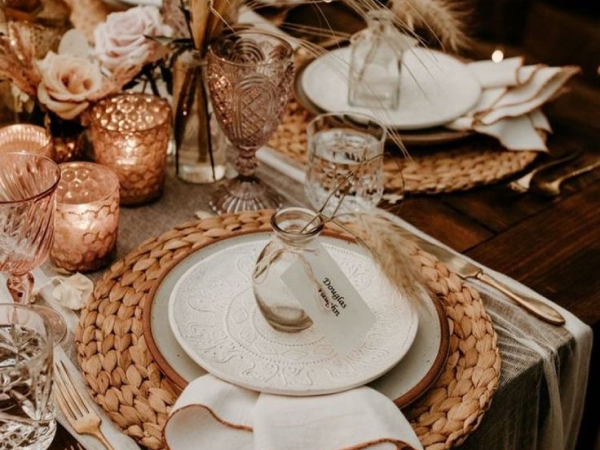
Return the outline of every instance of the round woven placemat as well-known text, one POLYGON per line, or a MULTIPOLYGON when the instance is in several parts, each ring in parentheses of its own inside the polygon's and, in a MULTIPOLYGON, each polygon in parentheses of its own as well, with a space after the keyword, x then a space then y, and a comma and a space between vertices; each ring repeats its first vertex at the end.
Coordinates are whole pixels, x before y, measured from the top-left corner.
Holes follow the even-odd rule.
MULTIPOLYGON (((461 142, 450 149, 434 150, 433 148, 412 153, 411 159, 397 158, 385 161, 385 191, 393 192, 402 190, 404 177, 404 192, 431 194, 467 190, 480 185, 492 184, 521 171, 534 161, 538 153, 531 151, 505 151, 499 143, 487 138, 476 137, 467 141, 461 142)), ((307 144, 306 127, 311 118, 310 113, 300 106, 298 102, 292 101, 289 105, 284 120, 271 140, 269 146, 301 165, 305 165, 307 144)))
MULTIPOLYGON (((147 241, 121 261, 114 264, 96 284, 93 296, 82 312, 75 338, 80 365, 93 398, 126 433, 152 450, 163 448, 162 428, 179 393, 159 370, 146 345, 142 327, 142 308, 150 298, 149 294, 164 272, 198 248, 208 242, 234 235, 240 231, 269 228, 270 210, 227 215, 186 223, 158 237, 147 241)), ((439 296, 447 313, 451 332, 449 356, 444 371, 428 393, 403 410, 427 450, 448 449, 460 444, 479 424, 498 385, 500 373, 500 360, 496 334, 478 293, 431 255, 415 246, 413 258, 421 269, 431 289, 439 296)))

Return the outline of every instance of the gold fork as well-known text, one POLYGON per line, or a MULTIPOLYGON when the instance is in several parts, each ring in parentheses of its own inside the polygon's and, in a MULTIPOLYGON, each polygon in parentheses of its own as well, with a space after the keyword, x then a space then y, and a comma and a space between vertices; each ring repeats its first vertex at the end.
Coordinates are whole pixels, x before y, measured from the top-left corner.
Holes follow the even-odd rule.
POLYGON ((100 429, 101 419, 95 412, 89 403, 79 392, 70 379, 65 365, 62 361, 54 362, 56 394, 57 401, 68 421, 75 431, 80 434, 94 436, 109 450, 115 450, 107 440, 100 429))
POLYGON ((75 444, 77 445, 71 446, 67 449, 65 450, 86 450, 79 444, 75 444))

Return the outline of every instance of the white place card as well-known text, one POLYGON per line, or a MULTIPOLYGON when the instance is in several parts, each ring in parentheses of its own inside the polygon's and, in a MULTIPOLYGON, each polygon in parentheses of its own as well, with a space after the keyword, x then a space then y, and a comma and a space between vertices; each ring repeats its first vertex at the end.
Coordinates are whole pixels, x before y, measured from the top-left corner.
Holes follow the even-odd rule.
POLYGON ((345 356, 361 344, 369 331, 375 323, 375 316, 361 296, 328 252, 321 244, 316 243, 316 252, 307 252, 302 254, 308 264, 298 260, 287 269, 282 275, 282 279, 321 332, 341 356, 345 356), (319 283, 319 291, 315 288, 314 279, 319 283))

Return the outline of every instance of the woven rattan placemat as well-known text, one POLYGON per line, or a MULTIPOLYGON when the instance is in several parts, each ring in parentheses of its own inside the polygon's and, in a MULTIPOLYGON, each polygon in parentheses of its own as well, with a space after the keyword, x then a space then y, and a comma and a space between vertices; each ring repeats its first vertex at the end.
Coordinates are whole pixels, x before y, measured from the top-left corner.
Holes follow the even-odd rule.
MULTIPOLYGON (((163 448, 162 429, 178 393, 176 389, 159 370, 148 349, 143 335, 142 312, 145 303, 151 300, 150 293, 162 275, 178 262, 208 242, 231 236, 240 231, 269 228, 270 210, 222 216, 186 223, 156 238, 147 241, 122 260, 113 265, 96 284, 93 296, 82 312, 79 326, 75 338, 80 364, 93 398, 126 433, 152 450, 163 448)), ((415 247, 414 258, 432 289, 440 298, 447 313, 451 332, 449 356, 444 371, 427 394, 403 410, 407 416, 424 446, 429 450, 449 449, 461 443, 479 425, 484 413, 489 407, 500 378, 500 360, 496 334, 478 293, 431 255, 415 247)))
MULTIPOLYGON (((433 194, 448 192, 467 190, 480 185, 492 184, 521 171, 534 161, 538 153, 531 151, 507 151, 499 144, 490 139, 477 137, 448 146, 443 146, 440 151, 433 147, 411 152, 411 160, 399 157, 385 162, 385 183, 386 191, 393 192, 402 190, 404 176, 405 192, 433 194)), ((295 101, 291 101, 283 122, 270 142, 269 146, 291 159, 295 163, 303 166, 306 162, 306 153, 307 145, 306 126, 311 118, 311 114, 295 101)))

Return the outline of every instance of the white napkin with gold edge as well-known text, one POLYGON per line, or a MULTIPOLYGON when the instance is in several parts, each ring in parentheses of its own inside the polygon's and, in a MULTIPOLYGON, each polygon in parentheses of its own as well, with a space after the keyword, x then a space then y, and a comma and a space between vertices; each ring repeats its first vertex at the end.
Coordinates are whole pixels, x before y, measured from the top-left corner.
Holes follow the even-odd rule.
POLYGON ((294 397, 257 393, 225 382, 211 375, 206 375, 190 383, 178 399, 165 426, 165 442, 170 450, 335 450, 366 449, 370 450, 423 449, 414 431, 404 416, 391 400, 371 388, 363 387, 340 393, 322 396, 294 397))
POLYGON ((499 140, 502 145, 510 150, 547 151, 545 136, 553 130, 540 108, 543 104, 559 95, 570 78, 581 71, 575 66, 557 67, 549 67, 542 65, 524 66, 524 59, 516 56, 497 63, 489 60, 470 63, 469 67, 484 89, 477 105, 466 115, 450 123, 446 127, 457 130, 473 130, 479 133, 489 135, 499 140))

